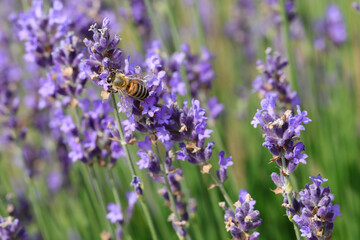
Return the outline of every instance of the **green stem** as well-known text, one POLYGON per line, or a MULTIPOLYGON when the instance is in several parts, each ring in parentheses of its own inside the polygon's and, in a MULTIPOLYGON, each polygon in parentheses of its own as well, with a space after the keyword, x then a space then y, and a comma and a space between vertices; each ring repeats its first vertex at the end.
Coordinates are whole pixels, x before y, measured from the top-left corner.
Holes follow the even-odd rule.
POLYGON ((290 24, 287 17, 286 11, 285 0, 281 0, 281 6, 282 18, 283 22, 282 26, 284 38, 286 50, 288 56, 290 72, 290 82, 296 90, 297 88, 298 90, 296 72, 294 63, 293 58, 291 46, 290 31, 290 24))
MULTIPOLYGON (((106 211, 105 202, 102 195, 97 179, 93 176, 92 170, 87 164, 86 168, 87 166, 88 177, 91 184, 95 192, 95 194, 100 204, 100 206, 105 217, 106 215, 106 211)), ((106 221, 106 227, 107 227, 109 232, 112 231, 111 225, 110 225, 109 221, 106 221)))
MULTIPOLYGON (((289 202, 293 207, 293 199, 291 194, 292 188, 288 178, 288 176, 284 178, 286 188, 285 191, 289 202)), ((295 231, 296 239, 299 240, 301 239, 299 230, 296 224, 289 215, 288 217, 289 221, 293 223, 294 231, 295 231)), ((286 173, 286 165, 285 158, 282 153, 281 155, 282 167, 283 172, 286 173)))
POLYGON ((235 212, 235 208, 234 204, 231 199, 224 187, 222 183, 218 180, 217 176, 211 171, 210 170, 209 174, 212 178, 215 183, 220 189, 221 192, 230 208, 235 212))
POLYGON ((120 136, 120 140, 123 148, 124 148, 126 154, 126 158, 132 177, 136 176, 135 170, 131 157, 129 150, 125 142, 124 134, 122 128, 122 126, 119 114, 118 107, 116 101, 115 96, 112 92, 111 96, 114 109, 114 112, 117 123, 120 136))
POLYGON ((156 153, 159 159, 160 164, 160 168, 163 175, 165 181, 165 185, 167 189, 169 197, 172 210, 175 216, 175 221, 180 220, 179 214, 178 213, 176 209, 176 205, 175 201, 171 188, 170 184, 168 180, 167 173, 166 169, 165 162, 162 158, 159 149, 158 144, 156 141, 155 146, 156 153))
MULTIPOLYGON (((126 154, 126 159, 132 175, 132 177, 136 176, 136 172, 133 164, 129 150, 125 142, 124 135, 119 114, 118 107, 116 101, 115 96, 112 92, 111 96, 114 109, 114 112, 117 123, 120 136, 120 140, 126 154)), ((145 216, 145 220, 146 220, 150 229, 151 235, 153 240, 157 240, 158 239, 153 222, 151 219, 150 215, 149 210, 143 198, 138 196, 138 200, 139 199, 145 216)))
MULTIPOLYGON (((165 162, 162 158, 159 149, 157 141, 155 144, 156 155, 157 154, 160 164, 160 168, 164 178, 165 182, 165 186, 167 190, 170 201, 171 207, 172 212, 173 212, 175 217, 174 222, 180 221, 180 217, 177 211, 174 197, 168 178, 166 169, 165 162)), ((181 238, 177 233, 178 238, 182 240, 182 236, 181 238)))

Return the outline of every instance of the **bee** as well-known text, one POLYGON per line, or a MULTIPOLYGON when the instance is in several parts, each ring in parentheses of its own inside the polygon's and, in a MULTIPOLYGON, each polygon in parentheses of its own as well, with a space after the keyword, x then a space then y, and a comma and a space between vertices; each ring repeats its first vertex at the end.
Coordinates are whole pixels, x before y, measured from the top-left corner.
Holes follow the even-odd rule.
POLYGON ((107 83, 111 84, 113 89, 118 92, 121 93, 126 94, 130 96, 135 99, 142 101, 149 96, 149 92, 145 85, 146 83, 146 79, 149 75, 150 74, 142 73, 131 75, 127 75, 123 74, 125 73, 112 71, 113 72, 110 72, 107 78, 107 83))

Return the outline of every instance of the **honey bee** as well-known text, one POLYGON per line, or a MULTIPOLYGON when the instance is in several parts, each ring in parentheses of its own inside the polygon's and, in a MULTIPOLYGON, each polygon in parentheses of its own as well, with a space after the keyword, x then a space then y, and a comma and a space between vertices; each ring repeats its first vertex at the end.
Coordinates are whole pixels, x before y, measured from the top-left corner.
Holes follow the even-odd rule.
POLYGON ((138 100, 142 101, 149 96, 149 92, 145 85, 146 83, 146 78, 150 75, 146 73, 140 73, 132 75, 127 75, 123 74, 125 73, 112 71, 113 72, 110 72, 107 78, 107 83, 111 84, 113 89, 118 92, 124 94, 126 94, 138 100))

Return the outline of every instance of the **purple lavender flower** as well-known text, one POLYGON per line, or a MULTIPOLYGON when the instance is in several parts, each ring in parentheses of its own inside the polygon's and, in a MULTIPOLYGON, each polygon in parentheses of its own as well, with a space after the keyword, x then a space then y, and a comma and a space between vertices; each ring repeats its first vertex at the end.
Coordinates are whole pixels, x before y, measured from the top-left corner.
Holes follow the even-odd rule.
POLYGON ((338 46, 346 42, 347 38, 347 32, 345 24, 342 13, 337 5, 330 5, 326 10, 324 18, 317 21, 314 26, 314 30, 316 34, 314 43, 314 47, 318 50, 325 50, 327 43, 326 39, 329 39, 334 45, 338 46))
POLYGON ((233 165, 233 162, 231 161, 232 157, 231 156, 227 158, 224 157, 225 154, 224 151, 221 151, 218 156, 219 158, 219 162, 220 168, 221 169, 217 170, 217 175, 221 183, 224 183, 227 177, 227 169, 228 167, 233 165))
POLYGON ((123 51, 117 47, 120 41, 120 36, 116 35, 112 38, 110 36, 110 21, 108 18, 104 18, 102 25, 102 28, 99 29, 96 24, 92 25, 90 29, 93 33, 93 40, 84 39, 84 42, 88 49, 90 57, 84 60, 84 64, 82 65, 82 69, 88 77, 92 79, 97 85, 101 86, 107 91, 110 85, 106 82, 106 78, 107 78, 111 69, 120 69, 122 60, 121 56, 123 51))
POLYGON ((17 30, 17 34, 20 40, 25 41, 25 47, 27 54, 25 55, 25 59, 30 62, 36 62, 40 67, 45 67, 53 65, 52 52, 55 44, 65 35, 69 28, 70 21, 64 13, 63 4, 59 1, 54 1, 52 6, 47 14, 43 10, 43 2, 38 0, 32 2, 32 8, 27 12, 20 13, 16 16, 13 16, 13 21, 17 30))
POLYGON ((330 188, 321 186, 328 179, 323 179, 320 174, 316 177, 310 177, 314 184, 306 184, 304 189, 299 192, 299 198, 300 208, 297 215, 294 216, 293 219, 300 228, 301 236, 306 237, 309 239, 317 240, 318 239, 330 239, 334 225, 334 221, 337 216, 341 216, 340 211, 340 206, 332 204, 334 197, 330 192, 330 188))
POLYGON ((307 155, 301 153, 304 149, 304 144, 301 142, 297 142, 300 135, 300 131, 305 130, 304 125, 311 121, 307 116, 307 111, 301 111, 300 106, 297 106, 297 115, 292 114, 291 110, 286 111, 280 115, 277 110, 275 98, 271 96, 268 96, 260 102, 262 109, 257 111, 251 124, 256 128, 258 124, 260 125, 265 134, 265 141, 262 145, 268 148, 273 155, 273 159, 270 161, 275 161, 280 166, 286 169, 285 175, 294 171, 299 163, 306 164, 307 155))
POLYGON ((262 220, 260 217, 260 214, 258 210, 254 210, 254 206, 256 201, 252 199, 250 195, 246 190, 242 189, 239 193, 239 200, 235 204, 236 208, 234 213, 230 208, 224 207, 225 213, 224 217, 227 231, 230 231, 234 239, 238 239, 243 240, 248 239, 257 240, 260 234, 257 232, 253 232, 251 235, 250 232, 256 228, 261 224, 262 220))
POLYGON ((358 12, 360 12, 360 6, 358 2, 352 2, 352 7, 358 12))
POLYGON ((110 220, 111 223, 118 223, 122 224, 124 220, 122 212, 121 207, 119 204, 111 203, 109 203, 107 207, 107 208, 109 212, 106 217, 106 218, 110 220))
POLYGON ((295 110, 296 105, 300 104, 300 100, 296 92, 291 90, 291 85, 289 84, 283 71, 283 69, 287 66, 288 62, 287 60, 282 60, 281 56, 276 52, 272 53, 271 49, 266 50, 266 62, 259 60, 257 62, 257 66, 258 70, 262 75, 257 76, 253 83, 253 92, 258 92, 260 98, 265 98, 269 96, 277 99, 278 101, 279 110, 285 111, 286 109, 290 109, 295 110))
POLYGON ((210 112, 211 119, 217 119, 221 113, 222 113, 224 109, 224 105, 221 103, 219 103, 217 97, 212 97, 208 100, 207 105, 208 103, 208 108, 210 112))
POLYGON ((19 240, 23 240, 27 239, 27 234, 24 227, 21 226, 18 219, 13 219, 12 217, 8 217, 4 218, 0 216, 0 235, 1 239, 8 240, 16 239, 19 240))

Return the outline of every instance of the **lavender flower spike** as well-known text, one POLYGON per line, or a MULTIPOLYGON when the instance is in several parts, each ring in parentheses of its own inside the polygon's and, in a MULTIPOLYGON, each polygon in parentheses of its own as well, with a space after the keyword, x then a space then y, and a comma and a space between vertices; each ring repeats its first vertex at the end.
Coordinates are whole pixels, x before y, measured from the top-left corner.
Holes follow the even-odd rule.
POLYGON ((260 125, 265 134, 264 133, 265 139, 263 146, 267 147, 273 155, 271 161, 275 161, 287 175, 294 171, 299 163, 307 164, 305 160, 308 156, 302 153, 306 146, 301 142, 297 142, 300 136, 300 131, 305 130, 304 124, 306 124, 311 121, 307 116, 307 111, 301 111, 300 106, 297 106, 297 115, 293 115, 292 110, 288 110, 280 115, 277 111, 276 100, 273 96, 268 96, 260 102, 262 109, 257 111, 251 124, 256 128, 258 124, 260 125))
MULTIPOLYGON (((230 232, 234 239, 245 240, 256 240, 261 234, 257 232, 249 233, 256 228, 261 224, 262 220, 259 216, 260 216, 259 210, 254 210, 254 206, 256 201, 252 199, 250 195, 246 190, 242 189, 239 193, 239 200, 234 204, 236 208, 235 213, 229 208, 223 207, 225 211, 225 222, 227 231, 231 231, 230 232)), ((219 204, 223 206, 223 203, 219 204)))
POLYGON ((20 226, 19 224, 19 220, 17 219, 13 219, 12 217, 8 217, 4 218, 0 216, 0 236, 1 240, 10 240, 14 239, 19 240, 26 240, 27 238, 27 234, 24 228, 25 227, 20 226))
POLYGON ((300 191, 299 196, 299 202, 301 207, 299 211, 299 215, 295 215, 293 219, 300 228, 301 236, 312 240, 325 239, 330 239, 334 225, 334 221, 337 216, 341 216, 340 211, 340 206, 332 204, 334 197, 330 192, 330 188, 321 186, 321 185, 328 180, 321 177, 320 173, 318 176, 309 178, 313 181, 313 184, 306 184, 304 189, 300 191))

